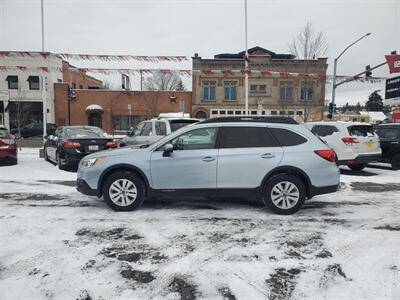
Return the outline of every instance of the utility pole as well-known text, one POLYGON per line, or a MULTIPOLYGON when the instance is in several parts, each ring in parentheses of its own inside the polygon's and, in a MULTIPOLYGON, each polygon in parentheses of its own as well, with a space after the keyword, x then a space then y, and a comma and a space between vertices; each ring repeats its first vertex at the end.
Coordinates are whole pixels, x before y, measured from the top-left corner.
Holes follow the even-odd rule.
MULTIPOLYGON (((47 139, 46 138, 47 132, 47 109, 46 88, 46 79, 45 74, 43 69, 42 72, 42 77, 41 75, 42 81, 42 99, 43 105, 42 103, 43 113, 43 140, 47 139)), ((44 0, 41 0, 41 50, 43 54, 45 51, 44 29, 44 0)))
POLYGON ((245 115, 247 115, 249 114, 248 101, 248 92, 249 94, 248 85, 249 75, 248 52, 248 38, 247 19, 247 0, 245 0, 245 115))
MULTIPOLYGON (((331 102, 334 108, 335 104, 335 91, 337 86, 336 81, 337 67, 337 63, 339 59, 348 49, 361 40, 370 35, 371 35, 371 33, 367 33, 346 47, 334 60, 334 71, 333 76, 332 95, 332 100, 331 102)), ((332 120, 334 120, 334 114, 335 112, 333 110, 332 116, 332 120)))

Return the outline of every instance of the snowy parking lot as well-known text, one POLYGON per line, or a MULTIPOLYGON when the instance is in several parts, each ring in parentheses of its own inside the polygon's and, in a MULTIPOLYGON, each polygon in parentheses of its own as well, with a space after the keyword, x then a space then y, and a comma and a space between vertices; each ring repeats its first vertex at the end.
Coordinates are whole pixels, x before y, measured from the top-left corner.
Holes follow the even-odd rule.
POLYGON ((238 199, 226 200, 207 200, 197 199, 174 201, 166 199, 149 201, 139 211, 118 213, 109 209, 103 200, 82 195, 75 190, 76 173, 63 171, 39 158, 37 149, 25 149, 20 153, 18 166, 0 166, 0 299, 192 299, 196 298, 221 299, 400 299, 400 171, 393 171, 388 166, 376 164, 358 172, 342 169, 341 190, 337 193, 318 196, 306 202, 303 209, 291 216, 274 215, 259 204, 238 199))

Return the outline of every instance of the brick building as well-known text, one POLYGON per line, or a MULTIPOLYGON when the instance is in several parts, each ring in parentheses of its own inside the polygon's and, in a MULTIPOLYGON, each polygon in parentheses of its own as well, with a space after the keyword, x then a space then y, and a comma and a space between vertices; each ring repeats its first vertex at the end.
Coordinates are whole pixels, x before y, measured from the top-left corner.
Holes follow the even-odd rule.
POLYGON ((103 82, 93 77, 88 75, 70 64, 66 61, 63 61, 62 68, 63 78, 63 82, 68 84, 74 89, 101 89, 103 86, 103 82))
MULTIPOLYGON (((76 89, 75 93, 76 97, 70 103, 70 125, 90 125, 99 126, 109 133, 121 133, 126 131, 133 125, 143 120, 158 116, 160 113, 175 112, 181 112, 183 107, 185 113, 191 113, 191 103, 192 93, 187 91, 136 91, 114 90, 76 89)), ((57 83, 54 85, 55 95, 55 120, 57 126, 68 125, 68 84, 64 83, 57 83)))
MULTIPOLYGON (((300 60, 289 54, 278 54, 259 47, 249 48, 249 67, 251 71, 249 75, 249 109, 251 115, 285 115, 294 116, 300 119, 321 120, 323 115, 325 95, 325 78, 327 67, 327 58, 322 58, 307 60, 300 60), (304 77, 280 77, 263 74, 263 69, 271 72, 310 73, 320 75, 316 78, 304 77)), ((193 58, 193 67, 192 90, 193 95, 192 106, 192 116, 199 118, 203 118, 232 115, 241 115, 245 113, 245 98, 244 75, 242 71, 245 67, 244 58, 245 52, 231 54, 216 54, 213 59, 204 59, 196 54, 193 58)))

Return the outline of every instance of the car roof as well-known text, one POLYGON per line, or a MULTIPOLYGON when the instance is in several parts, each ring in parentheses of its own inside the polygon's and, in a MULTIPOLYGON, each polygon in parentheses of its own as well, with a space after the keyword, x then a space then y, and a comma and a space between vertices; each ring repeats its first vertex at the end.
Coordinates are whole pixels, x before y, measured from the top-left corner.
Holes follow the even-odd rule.
POLYGON ((294 124, 298 125, 298 122, 296 121, 292 118, 288 117, 276 116, 277 117, 271 116, 266 117, 254 116, 243 116, 241 117, 222 117, 209 119, 199 122, 198 124, 224 123, 267 123, 274 124, 278 123, 285 124, 294 124))
POLYGON ((343 125, 345 126, 358 125, 373 126, 369 123, 361 122, 343 121, 317 121, 315 122, 307 122, 304 124, 319 125, 343 125))

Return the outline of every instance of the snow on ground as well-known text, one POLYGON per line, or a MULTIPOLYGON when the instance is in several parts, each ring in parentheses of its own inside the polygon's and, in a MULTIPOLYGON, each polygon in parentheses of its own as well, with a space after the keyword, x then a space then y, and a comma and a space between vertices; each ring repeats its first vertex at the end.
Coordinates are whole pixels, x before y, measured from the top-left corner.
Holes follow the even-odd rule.
POLYGON ((81 195, 74 188, 75 173, 62 171, 38 157, 37 149, 20 152, 18 166, 0 166, 0 299, 191 299, 195 298, 236 299, 400 299, 399 277, 400 259, 400 171, 392 171, 385 165, 377 164, 358 173, 342 168, 342 189, 334 194, 322 195, 309 200, 301 211, 291 216, 276 216, 256 203, 240 200, 152 200, 136 212, 117 213, 110 210, 102 200, 81 195))

